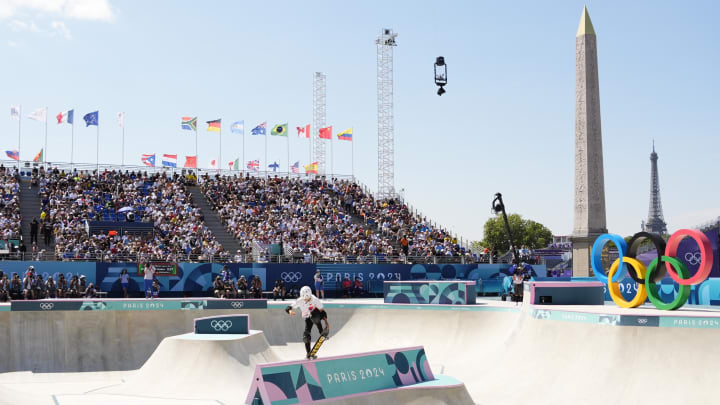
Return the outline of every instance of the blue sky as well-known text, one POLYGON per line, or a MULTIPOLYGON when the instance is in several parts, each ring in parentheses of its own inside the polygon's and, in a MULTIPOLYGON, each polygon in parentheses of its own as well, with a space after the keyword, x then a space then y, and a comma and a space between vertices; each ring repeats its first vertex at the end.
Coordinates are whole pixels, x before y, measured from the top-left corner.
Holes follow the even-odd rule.
MULTIPOLYGON (((318 70, 327 73, 327 119, 336 131, 355 127, 355 175, 373 190, 377 185, 376 37, 383 26, 399 33, 395 55, 395 184, 414 207, 463 238, 480 239, 494 192, 502 192, 509 210, 547 225, 556 235, 568 234, 572 231, 575 37, 584 1, 449 2, 394 1, 332 2, 328 1, 200 2, 188 1, 0 0, 0 27, 2 52, 0 106, 23 105, 22 159, 30 159, 43 145, 44 125, 24 118, 34 108, 48 106, 51 116, 73 107, 78 117, 87 112, 100 110, 100 162, 120 163, 121 133, 113 118, 118 110, 126 113, 126 163, 139 164, 141 153, 194 155, 195 137, 179 128, 181 115, 200 116, 199 153, 201 167, 218 154, 218 134, 205 132, 204 121, 223 118, 223 164, 242 155, 242 138, 229 133, 229 123, 244 119, 246 131, 261 122, 291 124, 290 159, 308 163, 308 141, 295 137, 294 127, 312 122, 312 74, 318 70), (438 98, 432 78, 432 63, 438 54, 447 58, 449 82, 446 95, 438 98)), ((648 212, 651 140, 659 154, 660 181, 665 218, 671 230, 693 226, 720 215, 719 158, 720 29, 716 23, 720 3, 711 1, 590 1, 588 7, 598 38, 607 217, 609 230, 624 235, 635 233, 648 212)), ((49 124, 48 160, 69 161, 70 127, 49 124)), ((75 126, 75 161, 95 162, 95 127, 75 126)), ((334 167, 337 173, 351 173, 351 144, 336 141, 334 167)), ((3 150, 17 148, 17 122, 0 113, 3 150)), ((286 140, 270 138, 268 158, 287 168, 286 140)), ((264 158, 264 138, 245 136, 245 160, 264 158)))

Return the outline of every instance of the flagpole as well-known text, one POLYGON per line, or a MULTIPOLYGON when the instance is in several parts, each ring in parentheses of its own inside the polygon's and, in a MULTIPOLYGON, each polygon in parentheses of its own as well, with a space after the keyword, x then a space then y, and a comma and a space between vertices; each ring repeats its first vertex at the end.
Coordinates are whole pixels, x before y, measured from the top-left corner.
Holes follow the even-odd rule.
MULTIPOLYGON (((266 130, 265 137, 265 160, 264 164, 267 166, 267 139, 269 136, 266 130)), ((265 172, 267 178, 267 167, 266 166, 265 172)))
POLYGON ((218 169, 218 173, 220 173, 222 169, 221 170, 222 164, 222 157, 221 159, 222 154, 221 149, 222 151, 222 135, 221 137, 222 131, 222 124, 220 125, 219 134, 219 154, 218 169))
POLYGON ((124 115, 124 111, 122 117, 122 123, 121 121, 122 127, 122 143, 121 166, 124 166, 124 161, 125 141, 125 134, 124 115))
POLYGON ((289 134, 286 133, 287 137, 286 139, 287 141, 287 162, 288 168, 287 166, 288 173, 288 177, 290 173, 290 159, 289 140, 289 134))
POLYGON ((352 128, 353 138, 351 141, 352 145, 351 146, 351 172, 353 183, 354 181, 354 137, 354 128, 352 128))
POLYGON ((96 125, 97 129, 96 142, 96 168, 98 177, 100 176, 99 169, 99 114, 98 112, 98 117, 96 125))
POLYGON ((331 180, 334 172, 334 154, 333 145, 334 145, 332 133, 331 131, 331 140, 330 138, 331 144, 331 171, 330 176, 331 174, 331 180))
POLYGON ((74 108, 73 110, 73 121, 71 124, 71 163, 71 170, 74 162, 74 115, 74 108))
POLYGON ((22 111, 22 107, 20 104, 19 108, 18 125, 18 171, 20 168, 20 153, 21 135, 21 131, 22 111))
MULTIPOLYGON (((244 122, 243 120, 243 125, 242 144, 242 162, 240 163, 245 163, 245 147, 244 122)), ((244 169, 239 169, 241 172, 241 178, 242 176, 242 172, 244 172, 244 169)))
POLYGON ((48 107, 46 107, 46 111, 45 114, 46 118, 45 123, 45 139, 44 150, 42 155, 43 161, 43 163, 47 162, 47 135, 48 119, 47 121, 48 113, 48 107))
POLYGON ((197 124, 197 120, 196 118, 195 129, 195 154, 196 168, 195 166, 196 172, 196 177, 200 176, 199 175, 199 171, 198 164, 199 160, 198 151, 198 143, 197 124))

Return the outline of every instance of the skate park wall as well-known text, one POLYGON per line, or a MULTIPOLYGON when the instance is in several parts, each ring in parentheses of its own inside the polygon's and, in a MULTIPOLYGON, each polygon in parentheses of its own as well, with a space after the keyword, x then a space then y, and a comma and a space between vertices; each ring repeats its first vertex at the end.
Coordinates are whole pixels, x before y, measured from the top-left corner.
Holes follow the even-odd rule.
POLYGON ((334 398, 338 398, 382 390, 392 389, 435 380, 423 347, 405 348, 324 358, 318 360, 263 364, 257 365, 252 385, 245 403, 266 405, 292 403, 306 403, 334 398))
POLYGON ((477 295, 475 288, 475 282, 471 281, 427 281, 414 280, 410 281, 384 281, 384 303, 407 304, 429 304, 452 305, 462 305, 475 304, 477 295))

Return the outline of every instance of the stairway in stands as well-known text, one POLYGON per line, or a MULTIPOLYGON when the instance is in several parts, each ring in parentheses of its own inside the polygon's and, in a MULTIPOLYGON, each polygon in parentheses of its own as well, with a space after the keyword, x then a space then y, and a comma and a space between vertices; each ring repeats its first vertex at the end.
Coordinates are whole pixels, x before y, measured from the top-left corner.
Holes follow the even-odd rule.
MULTIPOLYGON (((21 227, 23 240, 27 248, 28 253, 32 252, 32 247, 30 233, 30 224, 35 217, 40 222, 41 200, 38 194, 38 187, 34 187, 30 189, 30 179, 22 179, 20 182, 20 210, 22 217, 21 227)), ((54 252, 55 243, 54 238, 49 246, 45 246, 43 242, 43 237, 39 228, 38 237, 38 248, 43 249, 47 252, 54 252)))
POLYGON ((205 224, 213 233, 219 243, 223 246, 224 250, 228 252, 232 255, 240 248, 240 246, 236 239, 228 232, 219 217, 217 211, 213 210, 208 202, 206 197, 198 186, 187 186, 188 190, 192 197, 194 202, 204 215, 205 224))

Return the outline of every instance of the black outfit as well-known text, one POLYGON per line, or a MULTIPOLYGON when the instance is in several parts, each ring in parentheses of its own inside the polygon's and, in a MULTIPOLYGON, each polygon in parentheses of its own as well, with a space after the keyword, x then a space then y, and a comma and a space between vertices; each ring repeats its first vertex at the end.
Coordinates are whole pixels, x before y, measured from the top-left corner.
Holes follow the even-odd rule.
POLYGON ((39 222, 35 219, 34 218, 30 225, 31 237, 31 243, 33 242, 38 243, 38 236, 39 222))
POLYGON ((311 313, 311 316, 305 319, 305 329, 303 335, 303 340, 307 353, 310 353, 311 349, 311 331, 314 325, 316 326, 321 336, 324 332, 323 330, 321 321, 327 317, 327 313, 323 310, 314 309, 311 313))

